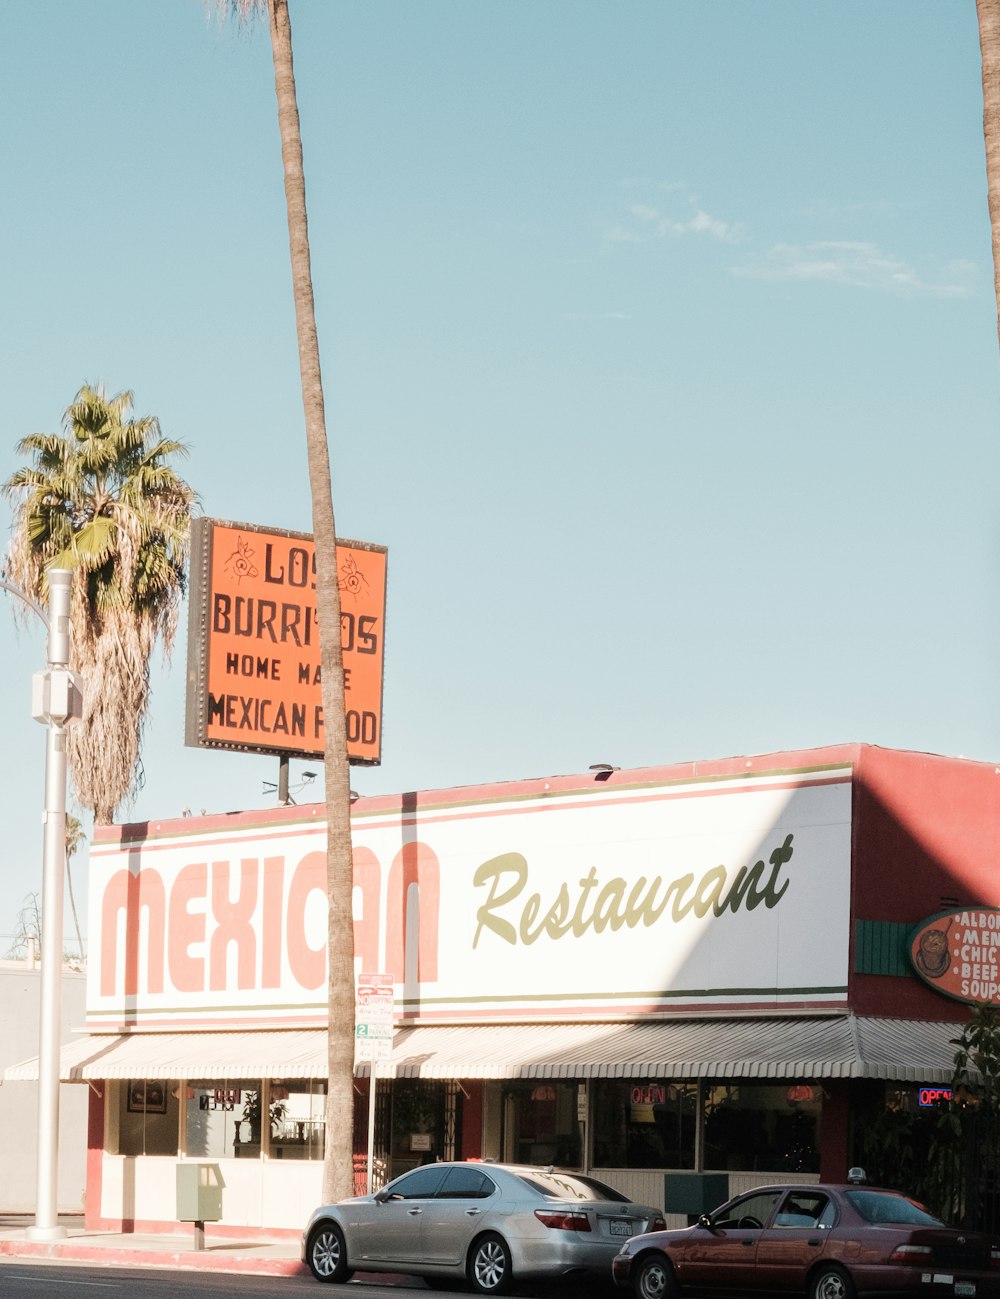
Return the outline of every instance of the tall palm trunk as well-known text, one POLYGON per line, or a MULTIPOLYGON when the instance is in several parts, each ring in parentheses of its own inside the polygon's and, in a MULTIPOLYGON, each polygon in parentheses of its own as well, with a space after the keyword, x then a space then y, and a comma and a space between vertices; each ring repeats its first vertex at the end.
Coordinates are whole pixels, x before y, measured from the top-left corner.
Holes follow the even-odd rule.
POLYGON ((998 309, 998 337, 1000 337, 1000 0, 977 0, 977 8, 982 64, 982 76, 984 111, 984 132, 989 212, 991 218, 995 289, 998 309))
POLYGON ((288 0, 268 0, 272 49, 284 172, 294 297, 306 433, 317 568, 317 623, 321 641, 322 693, 325 728, 325 762, 329 920, 329 1067, 323 1195, 324 1203, 352 1194, 354 1018, 355 1012, 349 769, 346 738, 340 602, 335 541, 336 537, 318 341, 313 297, 301 139, 294 78, 288 0))

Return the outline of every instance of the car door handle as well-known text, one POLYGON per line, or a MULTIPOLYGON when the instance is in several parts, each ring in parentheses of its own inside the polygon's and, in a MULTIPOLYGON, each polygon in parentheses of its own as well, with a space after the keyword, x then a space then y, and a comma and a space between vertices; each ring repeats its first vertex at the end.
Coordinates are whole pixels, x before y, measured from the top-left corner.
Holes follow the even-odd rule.
POLYGON ((807 1242, 808 1245, 813 1246, 820 1246, 822 1242, 820 1238, 810 1238, 807 1242))
POLYGON ((414 1207, 407 1210, 408 1215, 412 1216, 416 1216, 422 1213, 422 1209, 418 1207, 414 1207))
POLYGON ((753 1248, 756 1243, 756 1239, 744 1239, 740 1241, 742 1245, 747 1248, 753 1248))
POLYGON ((465 1210, 466 1216, 475 1216, 479 1215, 482 1211, 480 1208, 472 1207, 465 1210))

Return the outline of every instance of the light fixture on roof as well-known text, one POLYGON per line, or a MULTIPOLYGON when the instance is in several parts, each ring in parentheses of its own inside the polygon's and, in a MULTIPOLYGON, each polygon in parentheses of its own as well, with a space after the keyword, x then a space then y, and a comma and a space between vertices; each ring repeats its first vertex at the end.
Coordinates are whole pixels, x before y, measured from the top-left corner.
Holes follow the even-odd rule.
POLYGON ((595 780, 604 781, 608 780, 613 773, 620 770, 620 767, 605 763, 591 764, 588 769, 595 773, 595 780))
POLYGON ((287 774, 283 778, 279 777, 279 782, 262 781, 262 793, 267 794, 278 793, 280 802, 284 805, 293 805, 297 802, 292 796, 311 784, 316 780, 317 772, 308 769, 300 773, 300 780, 296 785, 291 787, 287 786, 287 774))

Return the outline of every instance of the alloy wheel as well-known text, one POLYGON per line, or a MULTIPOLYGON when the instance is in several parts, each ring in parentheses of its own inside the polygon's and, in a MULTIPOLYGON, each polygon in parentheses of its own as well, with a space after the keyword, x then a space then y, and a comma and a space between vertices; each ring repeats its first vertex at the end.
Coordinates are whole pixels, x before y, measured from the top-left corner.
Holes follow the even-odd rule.
POLYGON ((470 1271, 470 1279, 475 1289, 481 1293, 492 1294, 505 1294, 510 1286, 511 1270, 510 1256, 505 1242, 497 1235, 485 1236, 477 1245, 473 1255, 470 1271))

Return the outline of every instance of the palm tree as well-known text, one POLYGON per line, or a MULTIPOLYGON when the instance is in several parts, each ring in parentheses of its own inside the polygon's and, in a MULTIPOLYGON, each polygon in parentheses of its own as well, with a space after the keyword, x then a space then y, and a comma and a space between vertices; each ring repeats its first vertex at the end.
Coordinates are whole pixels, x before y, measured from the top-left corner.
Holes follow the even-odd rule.
POLYGON ((65 819, 65 867, 68 896, 78 944, 80 962, 86 959, 73 888, 72 874, 70 868, 71 859, 85 839, 83 827, 79 819, 68 813, 65 819))
POLYGON ((997 0, 977 0, 977 9, 982 65, 982 77, 984 112, 984 132, 989 213, 991 218, 995 288, 998 310, 998 336, 1000 336, 1000 7, 997 0))
POLYGON ((350 823, 350 780, 345 719, 340 597, 336 552, 336 535, 319 348, 314 306, 301 136, 294 76, 288 0, 218 0, 221 11, 235 10, 243 20, 266 7, 268 11, 283 165, 293 288, 312 506, 312 526, 317 562, 316 599, 321 658, 327 836, 328 936, 328 1079, 323 1197, 325 1203, 353 1194, 352 1139, 355 996, 354 984, 353 877, 350 823))
POLYGON ((73 570, 71 617, 72 666, 84 686, 82 722, 67 729, 67 753, 78 803, 93 811, 96 823, 110 823, 119 805, 133 795, 141 782, 140 741, 150 697, 150 658, 158 640, 169 653, 186 578, 190 517, 196 494, 167 464, 171 457, 187 454, 185 444, 163 438, 155 417, 131 418, 133 395, 126 391, 109 398, 103 389, 83 386, 65 413, 62 434, 33 434, 19 441, 16 451, 33 462, 12 474, 1 490, 16 502, 12 543, 3 572, 24 591, 43 603, 47 595, 46 571, 51 567, 73 570))

